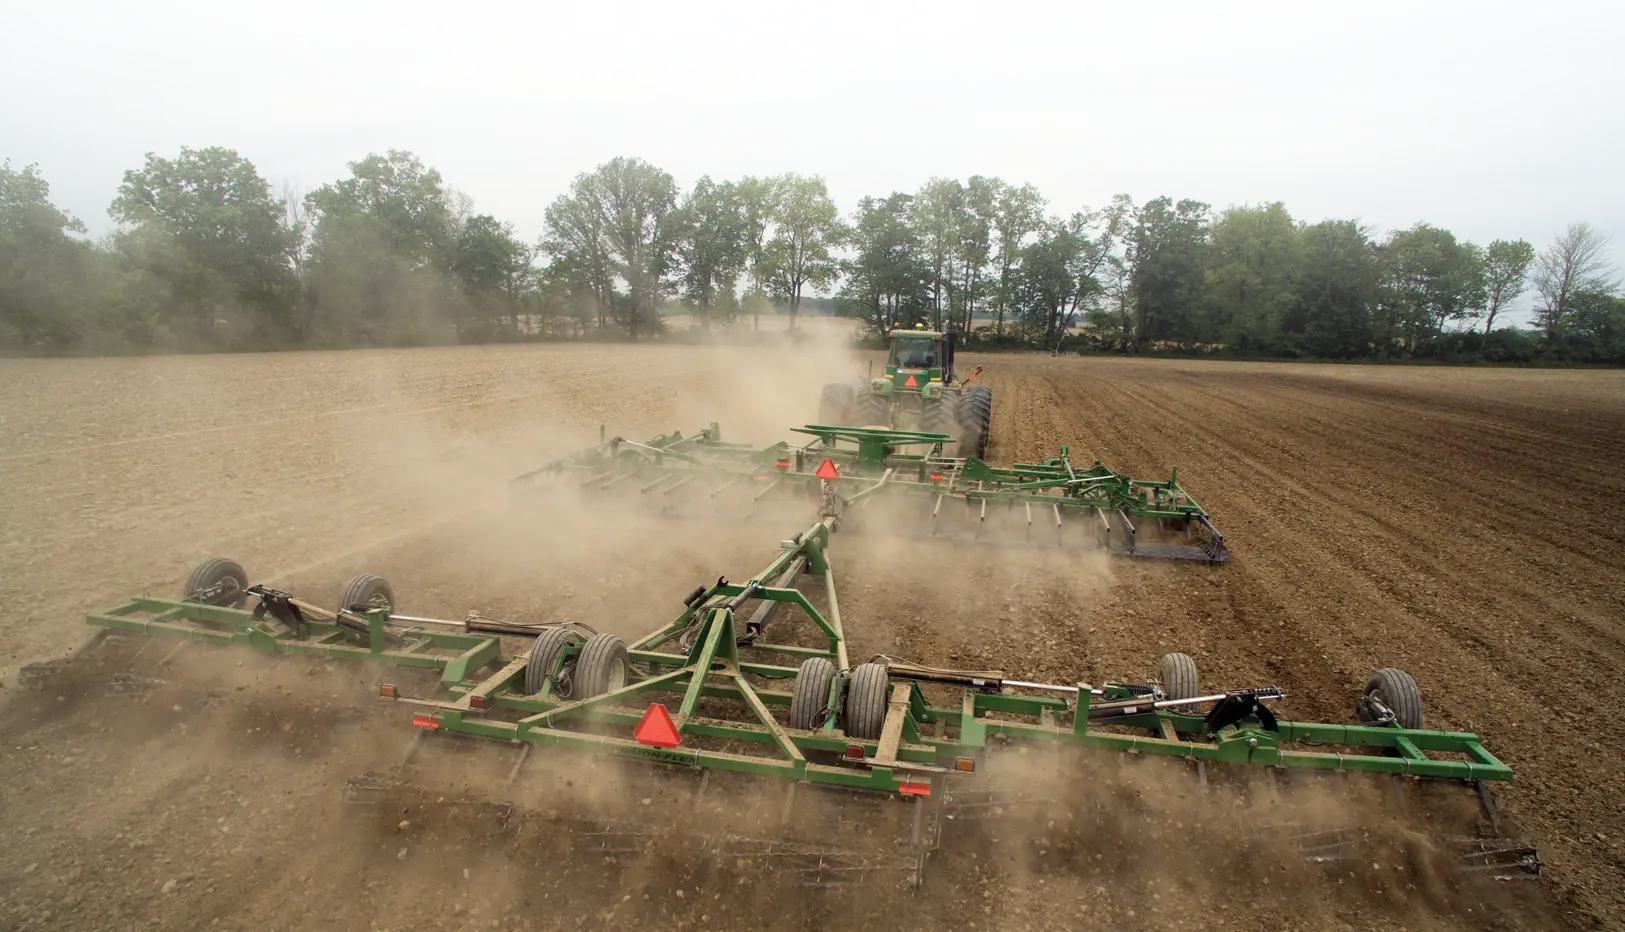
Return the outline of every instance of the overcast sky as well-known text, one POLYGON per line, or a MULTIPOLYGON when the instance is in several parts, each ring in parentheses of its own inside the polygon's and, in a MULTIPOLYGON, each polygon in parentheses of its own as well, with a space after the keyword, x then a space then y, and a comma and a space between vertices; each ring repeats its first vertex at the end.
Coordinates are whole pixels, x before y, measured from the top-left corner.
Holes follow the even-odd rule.
POLYGON ((1587 220, 1613 239, 1612 255, 1625 267, 1625 8, 1616 2, 1183 4, 863 3, 491 3, 203 2, 89 3, 63 1, 11 4, 0 70, 0 158, 40 165, 57 202, 103 233, 120 176, 150 151, 173 156, 181 146, 227 145, 253 161, 268 180, 311 188, 346 174, 346 162, 392 147, 411 150, 529 240, 541 234, 544 208, 575 175, 619 154, 643 157, 672 173, 679 182, 791 171, 823 175, 844 213, 863 195, 914 189, 929 177, 986 174, 1038 185, 1058 214, 1104 203, 1117 191, 1141 201, 1164 194, 1226 205, 1283 200, 1298 219, 1355 218, 1387 231, 1425 220, 1478 242, 1521 236, 1542 247, 1570 221, 1587 220))

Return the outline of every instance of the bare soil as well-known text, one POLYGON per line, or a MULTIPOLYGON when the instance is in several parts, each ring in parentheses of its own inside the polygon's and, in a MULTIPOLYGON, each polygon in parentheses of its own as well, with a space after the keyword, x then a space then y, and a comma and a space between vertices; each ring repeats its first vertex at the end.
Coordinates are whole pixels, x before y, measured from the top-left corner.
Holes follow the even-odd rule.
POLYGON ((1235 560, 1223 568, 1107 563, 1092 555, 949 551, 837 542, 843 614, 856 658, 879 652, 1060 682, 1146 677, 1165 650, 1192 653, 1207 685, 1281 685, 1290 718, 1345 721, 1370 670, 1401 665, 1423 686, 1429 726, 1476 731, 1518 776, 1497 792, 1505 813, 1541 848, 1548 879, 1512 890, 1465 883, 1436 872, 1425 844, 1389 815, 1365 817, 1373 861, 1320 870, 1246 839, 1240 825, 1258 812, 1154 775, 1014 750, 991 776, 1049 790, 1068 804, 981 827, 935 856, 923 891, 808 892, 762 871, 752 858, 699 866, 674 843, 633 858, 586 848, 559 821, 581 810, 645 818, 658 837, 764 804, 750 789, 707 794, 708 811, 689 812, 605 761, 544 761, 514 789, 527 815, 504 822, 463 795, 490 802, 502 768, 478 750, 436 755, 433 768, 445 796, 385 812, 343 803, 344 780, 397 761, 413 732, 398 709, 371 701, 380 673, 185 648, 165 666, 167 684, 139 696, 108 696, 84 664, 35 692, 16 687, 18 665, 67 654, 85 636, 81 615, 139 592, 171 593, 200 559, 230 555, 260 580, 328 601, 355 572, 383 572, 411 612, 459 618, 471 609, 524 622, 573 618, 627 635, 664 623, 694 584, 753 571, 795 527, 700 531, 622 526, 509 506, 505 479, 610 431, 638 437, 720 421, 731 438, 770 443, 813 416, 819 382, 863 365, 839 352, 643 347, 512 347, 0 364, 0 615, 9 627, 0 654, 1 929, 534 929, 623 927, 819 928, 890 913, 920 928, 1625 928, 1625 797, 1619 790, 1625 583, 1620 514, 1625 508, 1625 373, 1198 363, 1004 356, 973 359, 996 392, 990 459, 1027 462, 1070 449, 1136 475, 1178 472, 1228 538, 1235 560))

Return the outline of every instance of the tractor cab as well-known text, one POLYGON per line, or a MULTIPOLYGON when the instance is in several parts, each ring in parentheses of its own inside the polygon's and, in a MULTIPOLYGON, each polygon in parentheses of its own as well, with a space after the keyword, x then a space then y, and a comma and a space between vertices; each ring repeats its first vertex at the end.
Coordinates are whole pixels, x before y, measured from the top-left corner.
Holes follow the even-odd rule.
POLYGON ((891 332, 891 348, 885 371, 885 379, 895 387, 916 389, 932 382, 943 384, 951 383, 953 379, 954 334, 915 329, 911 330, 897 329, 891 332))

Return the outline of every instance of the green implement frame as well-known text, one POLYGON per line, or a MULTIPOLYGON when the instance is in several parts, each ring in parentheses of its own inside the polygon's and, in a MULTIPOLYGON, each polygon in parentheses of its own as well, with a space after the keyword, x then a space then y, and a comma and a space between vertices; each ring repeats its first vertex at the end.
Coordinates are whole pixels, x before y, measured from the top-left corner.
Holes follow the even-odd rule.
POLYGON ((588 497, 629 498, 665 516, 718 516, 740 520, 762 513, 777 514, 774 505, 819 503, 819 513, 866 532, 912 534, 1003 544, 1028 543, 1065 548, 1100 549, 1115 555, 1219 564, 1229 561, 1229 548, 1204 509, 1171 471, 1165 480, 1135 479, 1096 462, 1075 464, 1066 446, 1045 462, 995 467, 975 457, 943 457, 947 434, 820 425, 793 428, 812 439, 800 444, 780 443, 764 448, 724 441, 716 423, 694 434, 671 433, 640 442, 600 434, 600 443, 515 478, 515 487, 526 491, 573 476, 568 489, 588 497))
POLYGON ((497 633, 442 630, 459 624, 393 615, 390 608, 326 613, 275 590, 254 585, 239 595, 261 601, 256 608, 140 597, 85 619, 97 628, 283 653, 375 662, 438 672, 436 695, 410 698, 394 685, 382 688, 386 697, 417 705, 416 725, 445 732, 858 789, 924 796, 945 776, 970 774, 992 738, 1027 740, 1209 763, 1479 781, 1508 781, 1513 773, 1471 733, 1402 728, 1391 719, 1363 725, 1278 721, 1266 704, 1282 697, 1273 687, 1168 699, 1160 684, 1050 685, 1011 680, 998 673, 932 670, 893 660, 852 664, 843 630, 826 518, 784 542, 772 561, 742 584, 722 579, 697 589, 670 623, 628 645, 605 633, 548 654, 542 676, 526 684, 542 645, 570 640, 550 637, 560 626, 493 626, 497 633), (581 667, 606 650, 625 659, 621 679, 589 696, 581 667), (770 625, 774 613, 788 606, 806 617, 802 626, 770 625), (804 577, 822 581, 822 609, 796 584, 804 577), (669 720, 674 734, 663 737, 650 720, 669 720))

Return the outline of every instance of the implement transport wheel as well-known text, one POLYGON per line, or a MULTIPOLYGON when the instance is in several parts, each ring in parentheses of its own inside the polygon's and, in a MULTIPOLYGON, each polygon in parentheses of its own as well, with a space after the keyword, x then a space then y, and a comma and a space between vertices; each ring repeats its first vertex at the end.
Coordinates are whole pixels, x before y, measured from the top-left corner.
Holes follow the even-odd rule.
POLYGON ((878 738, 882 730, 888 707, 889 670, 884 664, 866 663, 854 667, 849 680, 845 705, 845 732, 848 737, 865 740, 878 738))
POLYGON ((1197 668, 1192 658, 1183 653, 1174 652, 1162 655, 1158 663, 1158 678, 1167 699, 1178 700, 1195 698, 1200 695, 1197 668))
POLYGON ((573 698, 585 699, 617 690, 625 686, 630 679, 628 650, 623 640, 616 635, 605 632, 593 635, 585 644, 577 661, 574 676, 573 698))
POLYGON ((363 613, 383 609, 392 613, 395 606, 395 597, 391 585, 382 577, 368 572, 352 578, 343 588, 339 601, 339 610, 359 613, 363 613))
POLYGON ((865 392, 858 397, 855 404, 855 414, 854 419, 858 424, 868 426, 890 426, 890 414, 888 401, 884 396, 870 392, 865 392))
POLYGON ((821 393, 818 418, 818 423, 826 425, 845 425, 849 419, 855 398, 855 391, 852 385, 832 383, 824 386, 821 393))
POLYGON ((1421 729, 1423 725, 1422 703, 1419 688, 1411 675, 1403 670, 1395 668, 1382 668, 1373 673, 1367 683, 1357 709, 1361 722, 1374 723, 1380 721, 1379 714, 1366 700, 1374 699, 1393 712, 1395 724, 1404 729, 1421 729))
POLYGON ((803 730, 814 730, 824 725, 835 669, 833 664, 828 658, 816 657, 803 661, 794 679, 789 714, 790 728, 803 730))
POLYGON ((183 600, 239 608, 245 603, 248 584, 246 573, 240 565, 233 561, 221 558, 215 558, 203 562, 190 573, 184 585, 183 600))
MULTIPOLYGON (((581 644, 583 639, 579 633, 568 627, 556 627, 548 630, 538 637, 533 645, 524 676, 524 691, 526 695, 537 695, 550 678, 554 678, 559 659, 567 647, 581 644)), ((572 670, 559 671, 554 683, 554 699, 569 699, 574 697, 574 676, 572 670)))
POLYGON ((965 456, 985 457, 991 424, 992 390, 984 386, 973 386, 965 391, 957 411, 961 429, 960 438, 960 453, 965 456))

